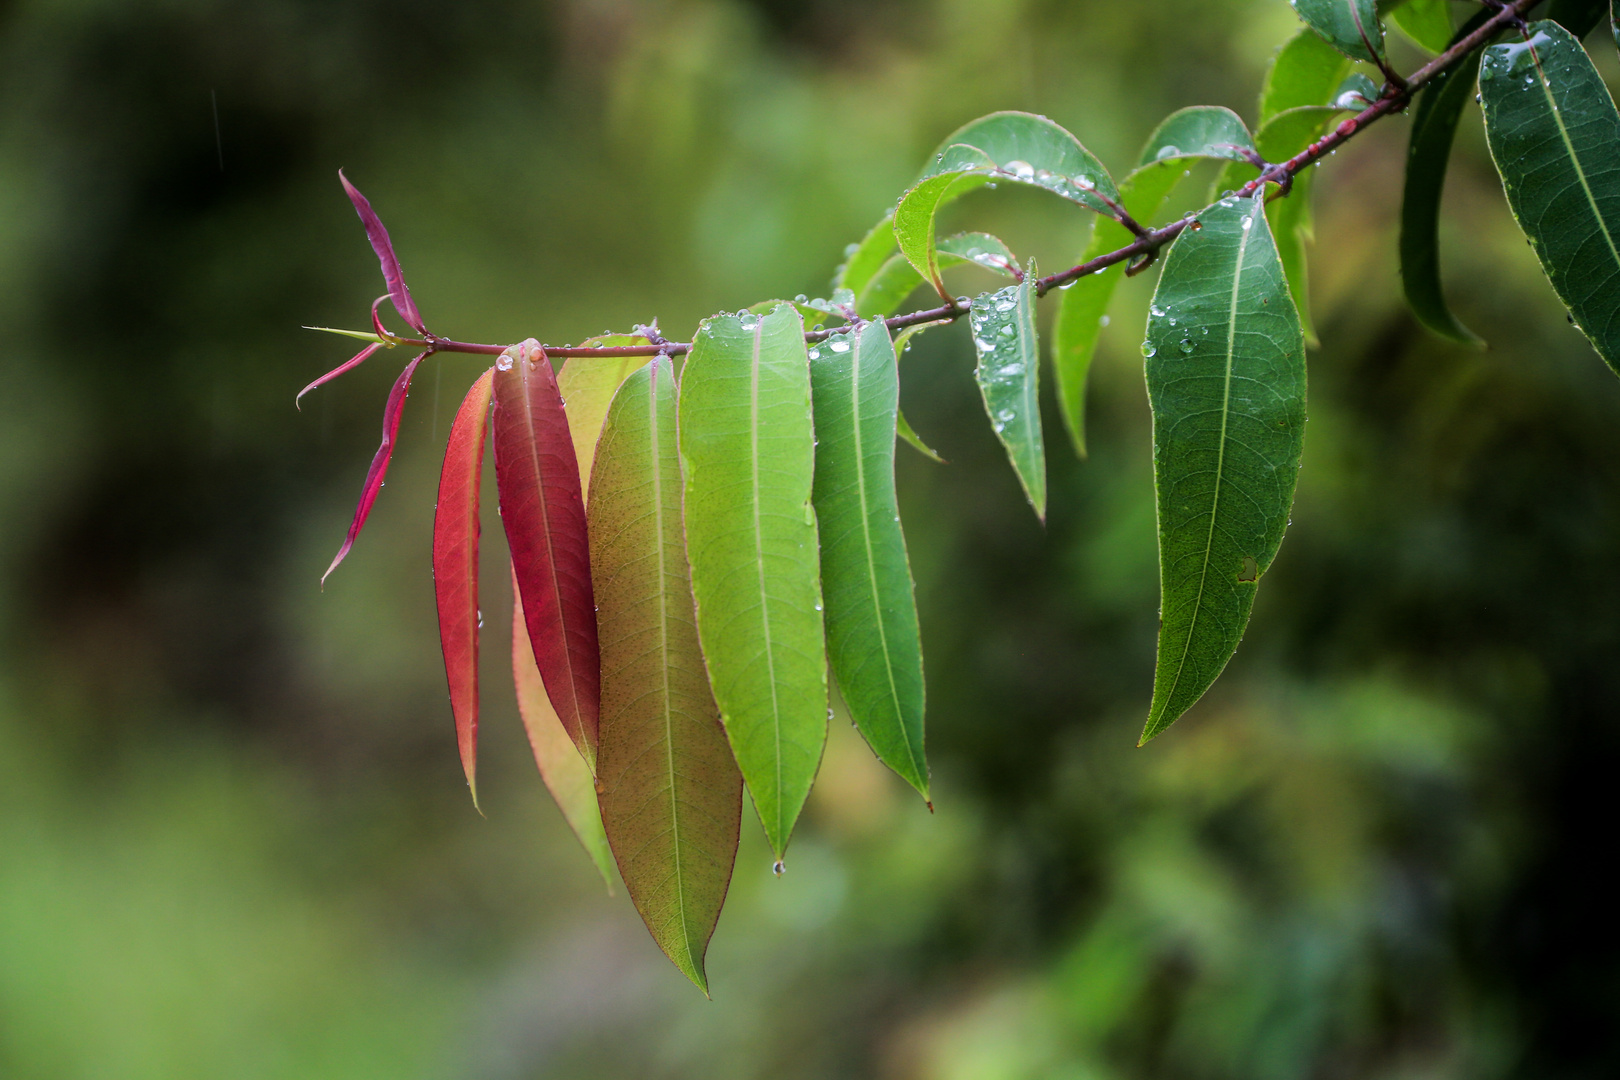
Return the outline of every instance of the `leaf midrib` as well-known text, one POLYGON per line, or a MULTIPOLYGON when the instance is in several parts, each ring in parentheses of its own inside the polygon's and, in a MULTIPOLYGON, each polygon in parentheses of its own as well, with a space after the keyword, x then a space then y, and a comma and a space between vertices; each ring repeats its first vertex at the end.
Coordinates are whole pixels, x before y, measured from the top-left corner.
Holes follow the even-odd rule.
POLYGON ((1538 51, 1532 42, 1527 42, 1526 46, 1536 66, 1539 84, 1547 101, 1548 106, 1589 206, 1616 264, 1620 268, 1620 253, 1598 206, 1577 153, 1570 138, 1557 101, 1553 95, 1538 51))
POLYGON ((775 777, 774 807, 776 822, 773 839, 773 847, 782 830, 783 788, 781 714, 774 665, 774 647, 770 624, 769 601, 765 583, 762 525, 760 514, 759 396, 760 362, 765 321, 763 317, 757 320, 753 328, 753 346, 750 370, 750 449, 751 507, 754 529, 754 550, 761 605, 761 613, 768 681, 771 689, 775 777))
POLYGON ((1219 447, 1215 472, 1215 492, 1210 514, 1210 525, 1204 549, 1198 592, 1194 600, 1193 610, 1175 677, 1165 694, 1160 716, 1168 709, 1183 676, 1202 609, 1202 599, 1205 591, 1224 478, 1224 460, 1227 441, 1227 429, 1230 412, 1230 395, 1235 347, 1236 316, 1247 244, 1254 230, 1255 213, 1252 209, 1247 219, 1251 222, 1249 229, 1240 229, 1241 235, 1234 266, 1233 285, 1228 314, 1228 326, 1219 447))

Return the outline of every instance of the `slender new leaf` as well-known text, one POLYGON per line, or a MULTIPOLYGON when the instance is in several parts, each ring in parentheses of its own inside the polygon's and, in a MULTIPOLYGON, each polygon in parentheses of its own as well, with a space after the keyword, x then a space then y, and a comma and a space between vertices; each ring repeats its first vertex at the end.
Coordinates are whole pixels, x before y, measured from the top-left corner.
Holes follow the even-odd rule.
POLYGON ((493 418, 495 461, 501 511, 535 659, 553 708, 594 775, 599 703, 599 658, 585 519, 577 461, 560 393, 549 360, 532 338, 505 351, 495 364, 493 418))
POLYGON ((1376 11, 1375 0, 1289 0, 1295 10, 1306 23, 1339 51, 1354 59, 1376 62, 1383 53, 1383 30, 1376 11))
MULTIPOLYGON (((1445 301, 1439 265, 1439 220, 1445 178, 1458 121, 1476 85, 1469 75, 1475 70, 1472 55, 1458 65, 1441 72, 1420 92, 1414 109, 1406 164, 1399 242, 1401 276, 1406 299, 1418 321, 1439 336, 1463 345, 1483 346, 1483 341, 1459 321, 1445 301)), ((1468 35, 1490 18, 1492 11, 1480 11, 1457 32, 1457 40, 1468 35)))
POLYGON ((731 746, 774 852, 781 859, 818 767, 827 732, 827 690, 816 520, 811 503, 814 453, 808 361, 800 317, 791 304, 779 303, 768 315, 716 316, 701 324, 679 381, 678 438, 685 485, 684 521, 699 635, 713 690, 731 746))
POLYGON ((1323 105, 1330 101, 1350 65, 1350 60, 1330 45, 1320 35, 1304 27, 1278 51, 1264 81, 1259 104, 1258 121, 1261 126, 1281 112, 1301 106, 1323 105))
POLYGON ((1153 302, 1143 349, 1153 420, 1162 599, 1159 644, 1152 703, 1142 738, 1144 742, 1162 731, 1202 696, 1234 653, 1249 617, 1258 580, 1271 565, 1287 525, 1302 448, 1305 417, 1304 339, 1260 200, 1225 199, 1200 215, 1202 229, 1184 231, 1171 248, 1153 302))
MULTIPOLYGON (((1173 113, 1148 138, 1136 168, 1119 186, 1120 199, 1127 213, 1139 223, 1148 224, 1175 185, 1188 174, 1186 159, 1208 158, 1245 161, 1244 150, 1254 151, 1253 141, 1238 115, 1221 107, 1193 107, 1173 113)), ((1053 328, 1053 362, 1060 410, 1076 454, 1085 458, 1085 395, 1089 370, 1112 295, 1126 268, 1117 264, 1077 280, 1062 291, 1053 328)), ((1115 219, 1100 216, 1094 221, 1091 239, 1079 260, 1085 262, 1131 243, 1131 233, 1115 219)), ((1338 62, 1338 54, 1329 49, 1328 53, 1338 62)))
POLYGON ((1620 113, 1580 42, 1560 24, 1543 20, 1528 26, 1523 42, 1495 45, 1485 51, 1479 75, 1488 143, 1515 217, 1529 238, 1555 291, 1571 312, 1574 321, 1610 367, 1620 373, 1620 181, 1620 113))
POLYGON ((676 965, 707 994, 704 955, 727 892, 739 840, 742 783, 708 683, 698 639, 684 544, 681 471, 676 442, 676 395, 672 362, 662 355, 630 376, 615 396, 596 453, 588 509, 603 665, 598 771, 602 819, 630 896, 655 940, 676 965))
MULTIPOLYGON (((912 291, 923 283, 921 275, 903 255, 896 254, 889 258, 861 291, 855 306, 859 315, 866 319, 879 319, 893 314, 912 291)), ((1018 274, 1016 258, 1002 241, 990 234, 981 232, 964 232, 938 240, 938 264, 942 270, 955 265, 971 264, 1011 278, 1018 274)))
POLYGON ((897 410, 897 436, 924 456, 939 464, 946 464, 945 460, 919 437, 903 414, 897 410))
POLYGON ((875 320, 856 330, 841 331, 809 350, 816 446, 813 500, 819 525, 827 646, 832 669, 852 718, 878 757, 928 799, 928 771, 924 755, 924 690, 921 646, 910 571, 898 511, 894 474, 899 385, 895 351, 885 324, 875 320))
POLYGON ((917 271, 948 300, 939 271, 935 238, 935 217, 940 208, 961 195, 993 180, 1037 186, 1099 213, 1110 214, 1119 194, 1104 167, 1068 131, 1044 117, 1022 112, 1000 112, 975 120, 947 137, 922 173, 917 184, 903 196, 895 212, 894 230, 900 249, 917 271))
POLYGON ((435 512, 432 561, 441 643, 461 759, 475 807, 477 803, 476 760, 479 711, 478 669, 480 614, 478 581, 480 488, 494 371, 486 370, 471 387, 453 421, 444 458, 435 512))
POLYGON ((425 333, 426 328, 405 281, 388 232, 364 195, 348 181, 343 172, 339 170, 340 181, 361 219, 369 240, 379 260, 392 303, 401 318, 415 330, 425 333))
POLYGON ((512 669, 519 712, 541 777, 570 827, 600 873, 611 895, 612 891, 612 857, 598 804, 595 782, 582 756, 565 730, 545 691, 528 632, 515 570, 513 574, 512 669))
POLYGON ((993 429, 1002 445, 1037 516, 1044 522, 1046 507, 1046 472, 1038 393, 1039 355, 1035 321, 1034 266, 1021 283, 973 299, 969 316, 977 358, 975 376, 993 429))
POLYGON ((1404 33, 1420 46, 1432 53, 1441 53, 1448 47, 1453 34, 1449 0, 1408 0, 1390 12, 1391 21, 1404 33))
POLYGON ((419 364, 427 354, 423 353, 412 359, 397 378, 386 401, 382 441, 369 467, 362 489, 362 494, 344 541, 334 559, 321 578, 322 584, 345 558, 352 548, 365 523, 382 487, 391 459, 411 380, 419 364))
POLYGON ((295 397, 295 407, 300 408, 301 398, 313 390, 356 368, 380 349, 384 347, 383 343, 374 343, 367 346, 349 360, 324 374, 304 387, 295 397))

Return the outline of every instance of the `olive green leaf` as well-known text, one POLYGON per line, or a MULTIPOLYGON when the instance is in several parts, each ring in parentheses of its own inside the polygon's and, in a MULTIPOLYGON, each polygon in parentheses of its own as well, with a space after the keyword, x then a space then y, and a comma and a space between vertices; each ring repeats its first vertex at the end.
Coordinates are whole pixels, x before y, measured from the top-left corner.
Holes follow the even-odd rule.
POLYGON ((1046 506, 1046 472, 1038 393, 1039 353, 1035 321, 1034 264, 1021 283, 973 299, 969 317, 977 359, 975 375, 993 430, 1001 442, 1037 516, 1044 522, 1046 506))
POLYGON ((816 520, 811 502, 814 452, 808 360, 800 315, 785 301, 765 315, 718 315, 701 323, 680 379, 678 439, 685 486, 684 521, 699 637, 725 730, 774 852, 781 859, 820 762, 827 731, 827 690, 816 520))
POLYGON ((681 471, 676 445, 676 395, 672 362, 662 355, 630 376, 614 396, 597 449, 587 513, 602 662, 598 787, 602 820, 629 894, 655 940, 678 968, 707 993, 704 955, 728 890, 739 839, 742 782, 711 694, 698 639, 684 546, 681 471))
POLYGON ((1543 21, 1529 25, 1521 42, 1490 46, 1482 59, 1479 76, 1488 142, 1514 216, 1529 238, 1556 293, 1571 312, 1574 321, 1607 363, 1620 374, 1620 173, 1620 116, 1606 87, 1579 41, 1558 23, 1543 21))
MULTIPOLYGON (((855 307, 861 318, 876 319, 893 315, 910 293, 923 282, 921 275, 903 255, 896 254, 890 257, 860 292, 855 307)), ((1016 258, 1002 241, 990 234, 981 232, 964 232, 938 240, 938 265, 943 269, 956 265, 971 264, 1011 278, 1018 274, 1016 258)))
MULTIPOLYGON (((1220 107, 1190 107, 1170 115, 1148 139, 1135 169, 1119 186, 1119 198, 1126 212, 1137 222, 1147 225, 1175 185, 1188 174, 1186 159, 1209 158, 1244 161, 1243 150, 1254 151, 1253 140, 1237 114, 1220 107)), ((1063 286, 1053 329, 1052 355, 1060 410, 1076 454, 1085 458, 1085 398, 1088 375, 1110 300, 1125 268, 1120 263, 1063 286)), ((1114 218, 1098 216, 1094 222, 1090 242, 1079 258, 1082 263, 1131 243, 1132 234, 1114 218)))
POLYGON ((1322 105, 1330 101, 1350 65, 1350 60, 1331 46, 1319 35, 1308 28, 1303 28, 1280 48, 1264 80, 1259 102, 1258 123, 1262 126, 1278 113, 1301 106, 1322 105))
POLYGON ((928 772, 923 748, 924 692, 921 646, 910 571, 896 500, 894 472, 899 384, 895 350, 884 322, 874 320, 857 330, 841 330, 809 350, 816 439, 814 502, 821 541, 821 562, 828 655, 849 713, 877 756, 928 799, 928 772))
POLYGON ((1260 200, 1224 199, 1200 215, 1201 229, 1184 231, 1170 249, 1153 301, 1143 348, 1153 420, 1161 579, 1161 620, 1153 699, 1141 741, 1147 741, 1175 721, 1208 689, 1235 651, 1250 615, 1257 583, 1274 559, 1287 524, 1302 448, 1305 417, 1304 337, 1260 200))
MULTIPOLYGON (((644 356, 569 359, 557 374, 558 389, 562 397, 581 475, 582 497, 587 497, 596 443, 613 397, 621 383, 647 362, 644 356)), ((621 347, 647 345, 646 338, 630 335, 603 335, 583 341, 580 347, 621 347)))
POLYGON ((1354 59, 1376 62, 1383 53, 1383 31, 1376 9, 1375 0, 1289 0, 1295 10, 1306 23, 1339 51, 1354 59))

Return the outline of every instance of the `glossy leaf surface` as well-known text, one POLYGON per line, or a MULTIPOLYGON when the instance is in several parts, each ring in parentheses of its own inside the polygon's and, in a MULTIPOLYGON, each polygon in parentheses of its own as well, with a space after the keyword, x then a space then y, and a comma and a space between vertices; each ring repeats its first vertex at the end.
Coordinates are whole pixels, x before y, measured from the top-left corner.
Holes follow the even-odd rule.
POLYGON ((595 783, 588 766, 562 725, 546 693, 535 659, 522 608, 515 572, 513 576, 512 667, 518 708, 540 775, 550 794, 612 893, 612 857, 600 814, 595 783))
POLYGON ((811 503, 814 453, 808 361, 800 317, 791 305, 781 302, 766 316, 715 316, 701 324, 679 381, 678 437, 685 487, 685 530, 700 640, 723 724, 773 850, 780 860, 817 770, 826 738, 827 694, 816 520, 811 503))
POLYGON ((1479 75, 1488 142, 1515 217, 1528 236, 1551 283, 1579 327, 1606 362, 1620 374, 1620 174, 1620 114, 1586 52, 1568 30, 1550 20, 1531 24, 1523 41, 1492 46, 1484 52, 1479 75))
POLYGON ((1383 51, 1383 30, 1376 11, 1375 0, 1289 0, 1295 10, 1307 24, 1338 50, 1351 58, 1375 62, 1383 51))
POLYGON ((1032 272, 1019 284, 974 298, 969 317, 977 358, 975 377, 995 435, 1002 444, 1036 515, 1044 522, 1046 507, 1046 466, 1038 396, 1039 354, 1035 320, 1034 278, 1032 272))
POLYGON ((933 283, 942 297, 949 298, 940 277, 935 242, 935 217, 941 206, 992 180, 1036 186, 1105 215, 1111 212, 1107 200, 1117 200, 1117 189, 1100 162, 1069 132, 1044 117, 1022 112, 1000 112, 975 120, 946 138, 922 173, 917 184, 902 197, 894 216, 894 231, 901 251, 927 282, 933 283))
MULTIPOLYGON (((1471 74, 1477 69, 1472 55, 1453 68, 1443 71, 1420 92, 1412 113, 1400 224, 1399 251, 1403 292, 1418 322, 1443 338, 1465 345, 1483 345, 1482 340, 1459 321, 1444 299, 1439 260, 1439 224, 1444 184, 1457 125, 1476 84, 1471 74)), ((1457 32, 1459 38, 1473 32, 1491 16, 1489 11, 1480 11, 1457 32)))
POLYGON ((322 584, 347 556, 361 532, 383 484, 391 459, 411 380, 417 368, 426 354, 419 354, 408 363, 397 378, 385 403, 383 438, 368 469, 363 485, 361 497, 343 543, 334 559, 321 578, 322 584))
POLYGON ((505 351, 497 361, 494 379, 493 437, 501 511, 535 659, 550 700, 562 724, 594 773, 599 697, 599 659, 584 510, 577 461, 566 415, 549 360, 532 338, 505 351))
POLYGON ((1452 20, 1450 13, 1450 0, 1408 0, 1390 12, 1391 21, 1405 34, 1429 52, 1438 54, 1447 48, 1453 34, 1452 20))
POLYGON ((1260 202, 1227 199, 1200 215, 1202 229, 1184 231, 1171 248, 1156 291, 1143 348, 1153 420, 1161 579, 1161 621, 1153 698, 1142 740, 1147 741, 1173 722, 1208 689, 1235 651, 1251 612, 1257 582, 1271 564, 1286 528, 1302 449, 1305 417, 1305 342, 1260 202))
MULTIPOLYGON (((1191 107, 1170 115, 1148 139, 1139 158, 1139 165, 1119 186, 1120 200, 1131 218, 1148 225, 1169 193, 1188 174, 1185 159, 1210 158, 1243 161, 1243 149, 1254 150, 1253 140, 1237 114, 1220 107, 1191 107)), ((1085 397, 1089 370, 1112 295, 1124 273, 1124 264, 1118 264, 1082 278, 1061 291, 1053 332, 1053 357, 1058 399, 1067 432, 1078 456, 1085 458, 1085 397)), ((1078 262, 1085 262, 1129 244, 1134 237, 1114 218, 1096 217, 1091 238, 1078 262)))
POLYGON ((492 392, 493 368, 484 372, 471 387, 453 421, 442 468, 435 513, 432 558, 435 593, 441 643, 461 760, 475 807, 477 803, 476 760, 479 708, 478 665, 481 618, 479 600, 480 487, 492 392))
POLYGON ((827 646, 832 669, 852 718, 878 757, 928 799, 928 771, 924 755, 924 690, 921 645, 910 570, 898 512, 894 474, 899 386, 895 351, 886 326, 878 321, 836 334, 812 348, 809 353, 817 444, 813 499, 819 525, 827 646))
POLYGON ((1305 27, 1283 45, 1274 59, 1263 84, 1259 105, 1258 121, 1261 126, 1280 112, 1302 106, 1321 105, 1330 101, 1350 65, 1350 61, 1311 29, 1305 27))
MULTIPOLYGON (((855 306, 861 318, 876 319, 894 314, 905 300, 924 280, 903 254, 890 257, 862 289, 855 306)), ((981 232, 966 232, 939 239, 937 258, 941 270, 957 265, 972 264, 1006 276, 1016 276, 1016 258, 1002 241, 990 234, 981 232)))
POLYGON ((598 773, 602 819, 630 896, 655 940, 677 966, 707 993, 704 956, 730 883, 739 837, 742 785, 710 688, 696 629, 683 532, 682 481, 676 442, 676 398, 673 364, 660 356, 630 376, 615 396, 597 450, 588 509, 603 665, 598 773))

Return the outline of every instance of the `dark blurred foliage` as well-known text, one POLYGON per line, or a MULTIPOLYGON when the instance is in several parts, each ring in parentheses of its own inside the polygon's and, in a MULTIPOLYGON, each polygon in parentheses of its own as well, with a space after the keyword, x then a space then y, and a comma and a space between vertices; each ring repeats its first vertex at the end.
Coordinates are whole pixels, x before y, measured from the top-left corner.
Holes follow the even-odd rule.
MULTIPOLYGON (((940 136, 986 110, 1023 107, 1053 116, 1121 172, 1158 118, 1188 103, 1251 108, 1267 57, 1297 24, 1282 0, 897 0, 574 0, 566 2, 12 0, 0 16, 0 1077, 684 1076, 1089 1077, 1605 1077, 1620 1074, 1620 950, 1601 867, 1614 861, 1608 790, 1620 762, 1620 386, 1565 319, 1505 209, 1473 118, 1464 123, 1448 197, 1444 258, 1457 309, 1493 348, 1470 353, 1426 337, 1401 308, 1393 251, 1404 121, 1380 125, 1322 167, 1312 285, 1323 346, 1311 356, 1311 424, 1294 523, 1237 659, 1204 704, 1148 748, 1133 749, 1150 690, 1157 599, 1148 418, 1136 346, 1150 284, 1123 288, 1095 375, 1089 462, 1052 437, 1052 521, 1035 523, 983 420, 959 328, 925 334, 903 361, 907 414, 951 465, 903 453, 900 482, 925 634, 938 813, 930 817, 838 722, 817 793, 780 881, 751 822, 709 964, 717 1000, 705 1003, 656 952, 621 893, 609 901, 538 785, 504 688, 502 618, 490 621, 482 820, 460 780, 435 640, 426 550, 438 441, 476 362, 447 356, 419 374, 400 453, 366 535, 323 593, 317 587, 359 488, 397 352, 290 407, 295 390, 348 353, 300 324, 360 326, 381 279, 334 174, 343 165, 385 216, 430 326, 465 339, 565 341, 655 317, 682 336, 707 312, 824 288, 841 251, 890 205, 940 136)), ((1080 250, 1087 223, 1037 196, 1003 192, 966 199, 955 214, 1055 268, 1080 250)), ((487 609, 509 603, 491 571, 487 609)))

